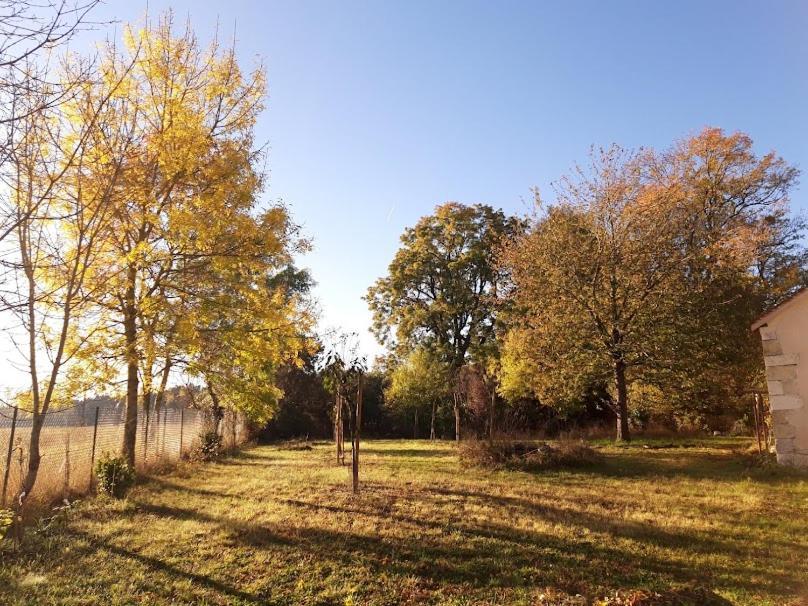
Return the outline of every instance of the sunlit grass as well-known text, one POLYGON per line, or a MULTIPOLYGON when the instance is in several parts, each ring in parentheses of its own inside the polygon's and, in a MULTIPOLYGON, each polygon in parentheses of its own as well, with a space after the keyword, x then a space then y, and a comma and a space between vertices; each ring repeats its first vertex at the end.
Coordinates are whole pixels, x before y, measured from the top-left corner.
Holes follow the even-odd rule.
POLYGON ((49 532, 31 534, 22 554, 4 553, 0 577, 0 604, 512 604, 559 603, 564 594, 580 594, 591 599, 637 590, 661 591, 684 587, 704 587, 733 604, 772 605, 797 604, 808 580, 808 477, 795 471, 752 468, 742 453, 749 441, 725 439, 687 442, 688 447, 644 449, 640 443, 626 448, 601 444, 604 462, 592 468, 533 473, 471 469, 459 465, 453 444, 418 441, 372 441, 362 448, 362 493, 351 495, 348 469, 336 467, 331 447, 323 442, 309 451, 257 447, 215 464, 188 467, 139 485, 123 503, 100 500, 85 502, 49 532))

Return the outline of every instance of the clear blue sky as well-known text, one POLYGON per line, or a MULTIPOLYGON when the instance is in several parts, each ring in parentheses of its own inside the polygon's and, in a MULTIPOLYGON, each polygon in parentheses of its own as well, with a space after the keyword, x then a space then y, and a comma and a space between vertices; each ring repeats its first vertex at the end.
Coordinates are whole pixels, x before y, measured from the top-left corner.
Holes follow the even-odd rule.
MULTIPOLYGON (((282 198, 314 241, 315 251, 301 261, 312 269, 326 325, 360 331, 367 354, 379 351, 367 329, 371 318, 361 297, 369 285, 386 270, 403 229, 443 201, 484 202, 518 213, 527 210, 532 185, 550 194, 550 183, 587 155, 590 145, 664 146, 707 125, 749 132, 761 152, 775 148, 789 161, 808 170, 808 1, 707 2, 427 1, 210 1, 150 0, 149 11, 153 16, 172 6, 180 19, 188 15, 201 38, 208 38, 217 23, 228 37, 235 27, 239 55, 247 64, 259 55, 267 66, 270 97, 257 137, 270 144, 268 199, 282 198)), ((132 0, 110 0, 95 15, 129 22, 143 16, 147 4, 132 0)), ((796 208, 808 209, 805 186, 793 197, 796 208)))

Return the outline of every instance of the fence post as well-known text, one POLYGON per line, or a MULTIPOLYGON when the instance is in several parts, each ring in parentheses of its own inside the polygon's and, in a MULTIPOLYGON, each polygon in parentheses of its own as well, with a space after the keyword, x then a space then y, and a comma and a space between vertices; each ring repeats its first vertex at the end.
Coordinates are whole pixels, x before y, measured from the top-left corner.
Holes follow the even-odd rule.
POLYGON ((99 408, 101 407, 96 407, 95 411, 94 422, 94 427, 91 451, 91 457, 90 472, 88 490, 89 491, 92 487, 94 475, 94 465, 96 449, 97 435, 98 426, 99 418, 99 408))
POLYGON ((181 460, 182 456, 183 442, 184 418, 184 408, 182 406, 180 416, 180 423, 179 446, 179 455, 178 455, 181 460))
POLYGON ((13 452, 13 443, 15 435, 16 424, 18 416, 18 407, 14 407, 12 418, 12 422, 7 453, 2 490, 2 497, 0 500, 0 507, 5 507, 7 489, 9 477, 12 452, 13 452))

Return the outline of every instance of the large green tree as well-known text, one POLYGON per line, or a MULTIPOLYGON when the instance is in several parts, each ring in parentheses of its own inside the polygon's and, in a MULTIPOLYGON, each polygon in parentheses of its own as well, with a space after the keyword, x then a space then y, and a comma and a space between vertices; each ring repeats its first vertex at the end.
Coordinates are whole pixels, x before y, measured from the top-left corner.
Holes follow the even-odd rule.
MULTIPOLYGON (((502 277, 494 262, 495 251, 518 230, 519 221, 483 204, 470 205, 447 203, 436 208, 433 214, 421 218, 414 227, 407 228, 401 237, 401 245, 389 267, 388 275, 380 279, 370 288, 366 297, 374 319, 373 329, 380 341, 404 354, 421 346, 434 352, 448 368, 451 374, 455 374, 471 356, 487 351, 495 339, 495 296, 502 277)), ((460 408, 455 404, 456 438, 460 437, 460 408)))

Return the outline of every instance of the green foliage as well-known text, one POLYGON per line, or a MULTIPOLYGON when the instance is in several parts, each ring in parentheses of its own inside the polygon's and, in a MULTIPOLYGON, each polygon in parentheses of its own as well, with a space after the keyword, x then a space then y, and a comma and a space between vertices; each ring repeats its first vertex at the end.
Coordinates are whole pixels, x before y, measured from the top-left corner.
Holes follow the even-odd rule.
POLYGON ((387 403, 395 408, 404 409, 428 409, 434 402, 446 400, 450 395, 450 378, 448 369, 443 361, 426 349, 420 348, 411 352, 402 363, 393 368, 390 374, 390 385, 385 391, 385 399, 387 403))
POLYGON ((373 314, 373 330, 381 342, 405 352, 421 347, 436 351, 445 363, 455 369, 463 365, 468 354, 481 355, 495 343, 495 312, 493 296, 502 277, 494 262, 495 255, 500 246, 518 230, 521 222, 489 206, 481 205, 466 206, 458 203, 447 203, 436 208, 433 214, 420 219, 415 227, 406 229, 401 238, 402 244, 389 266, 388 275, 378 280, 369 290, 365 298, 373 314))
POLYGON ((95 465, 95 475, 99 492, 117 498, 123 498, 128 490, 134 482, 135 478, 134 470, 131 468, 123 457, 115 456, 108 453, 103 453, 95 465))

